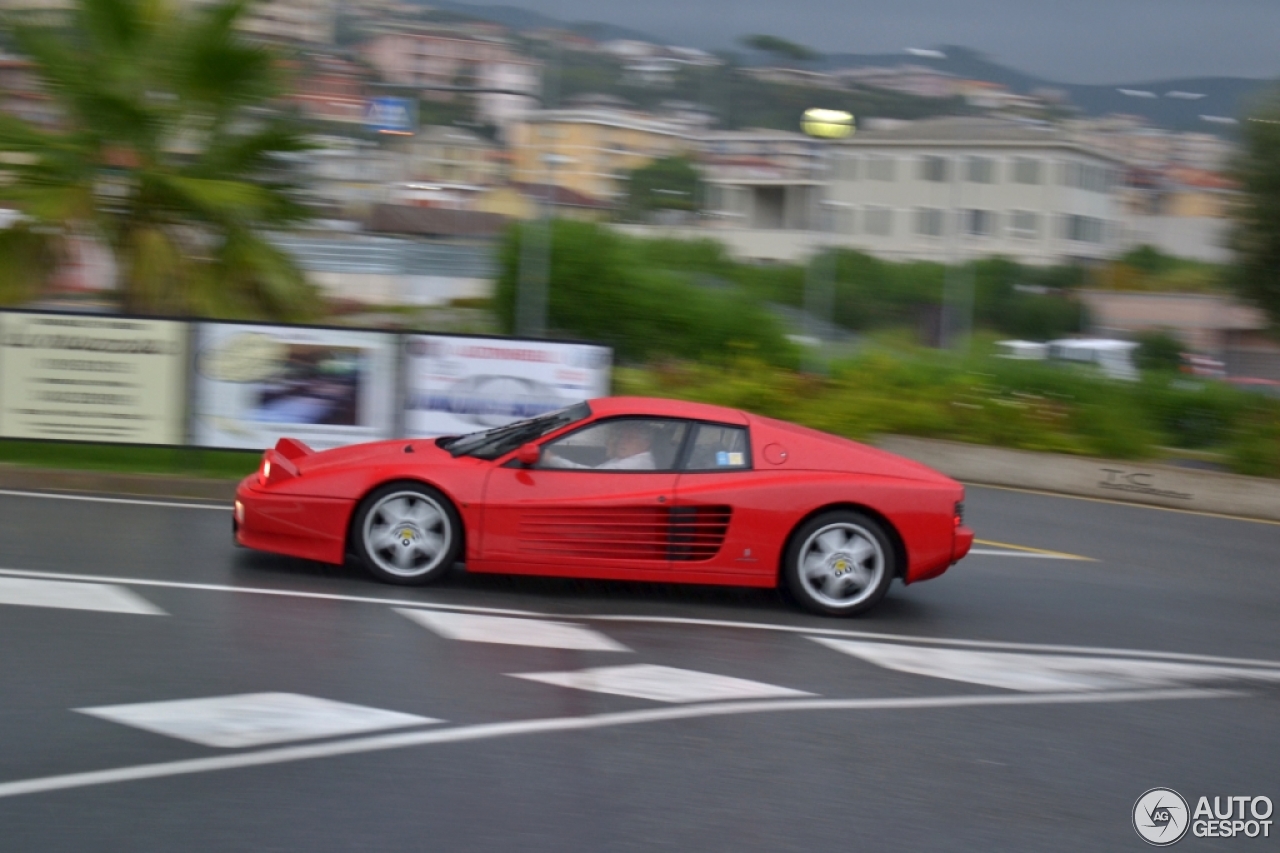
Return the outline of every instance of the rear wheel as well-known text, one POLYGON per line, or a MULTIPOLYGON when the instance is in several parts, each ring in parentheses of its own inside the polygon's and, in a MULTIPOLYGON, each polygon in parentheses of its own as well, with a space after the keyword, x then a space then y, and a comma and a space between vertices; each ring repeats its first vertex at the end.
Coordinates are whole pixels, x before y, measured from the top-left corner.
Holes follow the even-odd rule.
POLYGON ((385 582, 406 585, 425 584, 436 580, 446 574, 457 558, 462 540, 461 524, 456 511, 449 500, 434 488, 414 483, 393 483, 376 490, 362 502, 353 523, 354 550, 371 573, 385 582))
POLYGON ((896 572, 896 554, 881 524, 860 513, 842 510, 825 513, 812 519, 797 530, 787 549, 783 571, 786 586, 799 603, 811 611, 828 615, 846 616, 864 612, 872 608, 884 597, 896 572))

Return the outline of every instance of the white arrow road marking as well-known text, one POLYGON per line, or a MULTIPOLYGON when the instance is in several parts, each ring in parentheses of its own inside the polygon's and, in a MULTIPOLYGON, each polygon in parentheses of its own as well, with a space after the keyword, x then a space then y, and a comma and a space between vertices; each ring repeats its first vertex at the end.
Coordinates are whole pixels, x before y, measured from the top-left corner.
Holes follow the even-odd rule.
POLYGON ((160 609, 130 590, 111 584, 70 582, 62 581, 0 577, 0 604, 150 615, 168 615, 160 609))
POLYGON ((1280 670, 1251 669, 1135 659, 944 649, 898 644, 874 643, 815 636, 809 638, 828 647, 888 669, 926 676, 1027 692, 1085 691, 1169 687, 1232 679, 1280 682, 1280 670))
POLYGON ((600 667, 575 671, 511 674, 515 677, 576 689, 674 703, 808 696, 814 695, 807 692, 749 680, 650 664, 638 664, 610 667, 600 667))
POLYGON ((290 693, 258 693, 205 698, 83 708, 75 710, 103 719, 212 747, 227 748, 258 746, 290 741, 355 734, 386 729, 440 723, 441 720, 290 693))
POLYGON ((399 613, 446 638, 464 641, 590 651, 630 652, 629 648, 598 632, 575 624, 555 621, 457 613, 435 612, 421 609, 393 608, 399 613))
POLYGON ((711 703, 583 716, 535 719, 389 734, 324 743, 288 746, 217 756, 131 766, 0 783, 0 798, 105 784, 216 771, 435 744, 485 740, 516 735, 588 730, 633 724, 758 713, 801 711, 923 709, 1110 703, 1141 701, 1236 698, 1249 695, 1231 690, 1181 689, 1059 694, 1013 694, 857 699, 797 699, 711 703))

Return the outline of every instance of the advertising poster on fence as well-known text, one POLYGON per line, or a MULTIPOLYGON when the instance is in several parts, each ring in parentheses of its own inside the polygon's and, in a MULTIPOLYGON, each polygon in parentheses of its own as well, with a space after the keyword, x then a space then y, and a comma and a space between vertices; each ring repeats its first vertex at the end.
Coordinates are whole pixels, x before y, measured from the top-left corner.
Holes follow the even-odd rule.
POLYGON ((179 322, 131 319, 108 316, 8 313, 0 314, 0 437, 148 444, 180 444, 184 442, 185 375, 187 366, 186 325, 179 322))
POLYGON ((387 333, 288 327, 203 323, 198 326, 194 387, 194 442, 199 446, 233 448, 267 448, 284 436, 298 438, 317 449, 391 437, 394 421, 395 336, 387 333))
POLYGON ((578 401, 609 394, 612 351, 606 347, 584 344, 428 335, 406 337, 406 430, 410 436, 423 437, 464 433, 501 425, 568 406, 578 401))

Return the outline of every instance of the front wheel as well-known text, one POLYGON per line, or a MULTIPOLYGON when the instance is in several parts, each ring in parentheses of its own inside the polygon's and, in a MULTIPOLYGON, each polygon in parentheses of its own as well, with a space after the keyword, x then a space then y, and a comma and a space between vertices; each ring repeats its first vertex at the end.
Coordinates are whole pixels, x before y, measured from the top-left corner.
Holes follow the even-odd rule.
POLYGON ((381 580, 395 584, 412 585, 429 583, 442 577, 456 561, 462 541, 461 524, 456 511, 449 500, 434 488, 414 483, 393 483, 376 490, 362 502, 353 523, 354 549, 367 569, 381 580))
POLYGON ((783 570, 785 585, 800 604, 811 611, 827 615, 844 616, 865 612, 873 607, 884 597, 896 572, 896 555, 887 535, 879 523, 860 513, 849 511, 833 511, 815 517, 798 529, 787 548, 783 570))

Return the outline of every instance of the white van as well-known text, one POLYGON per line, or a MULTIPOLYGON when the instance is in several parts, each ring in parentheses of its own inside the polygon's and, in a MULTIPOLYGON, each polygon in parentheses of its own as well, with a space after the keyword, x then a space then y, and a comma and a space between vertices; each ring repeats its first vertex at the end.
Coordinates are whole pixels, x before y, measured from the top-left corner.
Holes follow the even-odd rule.
POLYGON ((1136 342, 1113 339, 1080 338, 1050 341, 1048 345, 1048 355, 1051 360, 1093 365, 1105 375, 1115 379, 1133 381, 1139 379, 1139 373, 1133 358, 1133 353, 1139 346, 1136 342))

